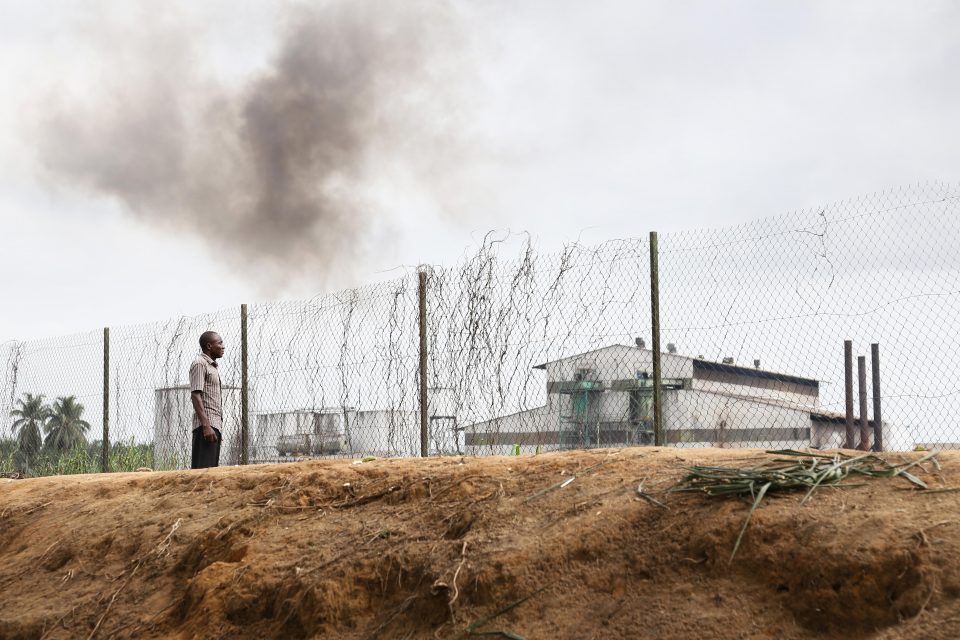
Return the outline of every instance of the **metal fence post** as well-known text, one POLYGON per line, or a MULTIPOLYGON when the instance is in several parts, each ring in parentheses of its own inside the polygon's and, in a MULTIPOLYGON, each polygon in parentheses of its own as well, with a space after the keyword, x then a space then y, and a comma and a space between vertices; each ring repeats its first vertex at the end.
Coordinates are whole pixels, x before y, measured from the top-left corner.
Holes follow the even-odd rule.
POLYGON ((109 328, 105 327, 103 331, 103 410, 102 414, 103 424, 101 455, 101 471, 106 474, 109 470, 109 367, 110 363, 109 350, 109 328))
POLYGON ((855 433, 853 413, 853 381, 852 340, 844 340, 844 347, 845 394, 845 442, 844 447, 848 449, 855 449, 855 433))
POLYGON ((249 464, 249 389, 248 366, 248 309, 247 304, 241 304, 241 311, 241 458, 240 463, 244 465, 249 464))
POLYGON ((654 442, 657 447, 665 445, 664 436, 662 406, 662 387, 660 341, 659 298, 658 247, 657 232, 653 231, 649 235, 650 251, 651 306, 653 368, 653 402, 654 424, 654 442))
POLYGON ((865 356, 858 356, 858 372, 860 423, 860 436, 859 449, 866 451, 870 449, 870 432, 868 420, 866 376, 866 360, 865 356))
POLYGON ((427 353, 426 298, 427 274, 422 268, 418 273, 419 281, 419 376, 421 451, 421 457, 427 457, 429 453, 429 439, 427 381, 427 353))
POLYGON ((880 369, 879 354, 879 344, 874 342, 871 346, 871 354, 872 360, 871 364, 873 393, 874 444, 873 450, 878 452, 883 451, 883 430, 881 410, 880 369))

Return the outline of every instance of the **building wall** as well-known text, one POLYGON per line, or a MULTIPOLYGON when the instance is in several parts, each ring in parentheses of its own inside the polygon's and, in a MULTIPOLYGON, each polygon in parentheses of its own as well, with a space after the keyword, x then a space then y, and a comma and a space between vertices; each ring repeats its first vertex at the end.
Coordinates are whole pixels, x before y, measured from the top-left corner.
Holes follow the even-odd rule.
MULTIPOLYGON (((814 429, 813 446, 818 448, 827 449, 844 448, 846 439, 845 421, 838 420, 833 423, 814 421, 814 429)), ((912 451, 916 445, 912 440, 910 427, 900 424, 894 424, 884 421, 883 426, 883 443, 885 451, 912 451)), ((855 426, 856 439, 859 443, 859 421, 855 426)), ((872 428, 871 424, 871 446, 873 445, 872 428)))
POLYGON ((780 401, 786 403, 791 403, 814 410, 819 404, 817 395, 812 395, 808 392, 800 392, 793 390, 798 385, 777 385, 775 381, 771 381, 767 388, 737 384, 733 384, 727 381, 713 380, 707 380, 695 378, 691 382, 692 389, 708 392, 719 393, 736 396, 743 396, 780 401))
POLYGON ((600 394, 598 401, 598 416, 601 421, 625 421, 629 419, 629 393, 625 392, 607 392, 600 394))
MULTIPOLYGON (((808 446, 811 430, 810 409, 799 404, 795 407, 785 407, 709 391, 684 389, 680 390, 665 390, 663 394, 665 435, 668 443, 711 446, 763 447, 768 446, 808 446)), ((596 406, 595 421, 623 434, 623 443, 639 443, 639 436, 633 433, 638 425, 630 424, 630 393, 625 391, 607 391, 595 397, 596 406)), ((556 396, 548 406, 557 408, 557 418, 569 420, 572 412, 570 396, 566 394, 551 394, 556 396)))
MULTIPOLYGON (((695 447, 764 447, 793 448, 810 446, 812 427, 809 409, 784 407, 697 390, 671 390, 663 393, 665 436, 668 444, 695 447)), ((595 446, 621 446, 629 444, 641 444, 640 426, 629 422, 629 393, 608 391, 600 395, 597 424, 578 426, 563 416, 569 416, 569 396, 560 393, 543 407, 502 417, 468 426, 466 430, 465 449, 467 453, 476 455, 513 453, 517 444, 523 454, 562 448, 562 434, 580 428, 595 429, 587 436, 595 446)))
MULTIPOLYGON (((304 410, 258 414, 253 417, 253 438, 251 444, 251 458, 255 461, 273 460, 282 457, 277 447, 281 438, 286 438, 300 434, 313 434, 315 430, 315 421, 314 414, 323 412, 304 410)), ((336 414, 342 413, 337 409, 336 414)))
POLYGON ((338 455, 358 456, 371 455, 382 457, 418 456, 420 452, 420 434, 418 413, 395 410, 343 411, 339 409, 325 409, 316 411, 304 410, 259 414, 254 418, 255 429, 252 456, 260 461, 281 457, 276 447, 280 438, 303 434, 313 434, 315 429, 315 414, 325 414, 334 413, 346 417, 345 424, 341 421, 344 446, 338 455))
POLYGON ((508 455, 514 453, 516 444, 520 446, 521 453, 533 453, 559 449, 560 445, 559 433, 561 428, 560 414, 547 406, 520 412, 467 426, 464 430, 464 451, 469 455, 508 455))
MULTIPOLYGON (((686 390, 664 390, 664 403, 665 428, 670 428, 671 420, 675 419, 676 429, 686 424, 708 424, 719 425, 724 421, 730 424, 736 423, 740 429, 751 425, 767 424, 777 428, 790 426, 783 415, 804 416, 808 423, 811 408, 798 402, 792 410, 762 401, 767 399, 763 395, 755 396, 761 402, 709 390, 694 389, 686 390), (671 405, 675 411, 671 415, 671 405)), ((607 422, 630 421, 630 393, 626 391, 608 391, 593 395, 596 410, 593 414, 598 421, 607 422)), ((571 394, 551 394, 547 407, 564 417, 571 417, 573 413, 571 394)), ((777 398, 786 404, 791 403, 795 398, 785 401, 777 398)))
POLYGON ((420 455, 420 440, 419 417, 416 412, 397 410, 371 410, 355 412, 349 430, 348 442, 353 456, 372 455, 380 457, 403 457, 420 455))
POLYGON ((758 447, 794 448, 810 446, 811 428, 812 424, 809 409, 783 407, 700 390, 665 391, 663 398, 665 436, 668 444, 676 444, 681 446, 758 447))

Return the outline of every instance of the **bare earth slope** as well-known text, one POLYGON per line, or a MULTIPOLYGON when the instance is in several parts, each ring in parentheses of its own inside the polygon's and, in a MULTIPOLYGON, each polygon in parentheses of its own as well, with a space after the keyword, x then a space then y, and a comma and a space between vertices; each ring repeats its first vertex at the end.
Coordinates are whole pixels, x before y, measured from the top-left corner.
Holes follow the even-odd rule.
MULTIPOLYGON (((852 638, 960 638, 960 492, 918 493, 903 479, 872 479, 862 487, 820 490, 803 506, 797 494, 767 497, 755 514, 734 562, 729 555, 750 504, 689 493, 665 494, 691 464, 750 465, 771 456, 759 451, 631 449, 560 453, 528 457, 312 462, 203 471, 101 475, 0 481, 0 638, 463 638, 494 630, 509 638, 852 638), (665 508, 636 494, 640 482, 665 508)), ((960 454, 940 454, 941 470, 929 464, 911 469, 933 487, 960 486, 960 454)), ((916 459, 916 453, 889 458, 916 459)))

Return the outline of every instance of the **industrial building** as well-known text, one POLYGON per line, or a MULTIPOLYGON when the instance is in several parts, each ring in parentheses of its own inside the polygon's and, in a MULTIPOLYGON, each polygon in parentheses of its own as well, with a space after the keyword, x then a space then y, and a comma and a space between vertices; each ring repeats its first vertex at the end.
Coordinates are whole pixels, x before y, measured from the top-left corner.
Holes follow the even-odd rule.
MULTIPOLYGON (((359 410, 353 408, 327 407, 320 408, 251 412, 250 419, 249 461, 253 463, 286 460, 293 458, 351 456, 403 457, 420 455, 420 420, 418 411, 385 409, 359 410)), ((188 385, 155 389, 154 426, 154 451, 158 466, 165 468, 188 468, 190 464, 193 409, 188 385)), ((438 392, 436 400, 431 399, 429 414, 431 437, 430 455, 463 453, 461 432, 456 429, 456 419, 449 410, 447 396, 438 392), (434 409, 442 402, 444 410, 434 409)), ((239 464, 241 460, 241 391, 240 387, 224 385, 221 389, 224 409, 220 465, 239 464)))
POLYGON ((258 413, 252 416, 253 436, 251 443, 251 461, 266 461, 286 457, 343 456, 370 455, 389 457, 420 455, 419 420, 416 412, 400 410, 360 410, 336 407, 332 408, 288 410, 258 413))
MULTIPOLYGON (((250 460, 260 462, 293 457, 346 456, 409 457, 421 455, 420 412, 413 409, 358 409, 351 407, 321 407, 258 412, 251 416, 252 434, 250 460)), ((450 388, 430 388, 428 398, 428 429, 430 433, 429 455, 463 454, 462 430, 458 428, 450 388)))
MULTIPOLYGON (((820 383, 815 379, 763 370, 757 360, 752 367, 739 366, 729 358, 720 363, 676 354, 671 344, 668 353, 661 353, 662 399, 665 445, 695 447, 723 447, 832 448, 844 445, 845 417, 822 409, 819 400, 820 383)), ((572 448, 648 445, 653 443, 652 399, 653 353, 638 341, 638 346, 613 345, 534 366, 546 373, 546 405, 465 426, 465 452, 478 455, 512 453, 518 444, 522 453, 572 448)))

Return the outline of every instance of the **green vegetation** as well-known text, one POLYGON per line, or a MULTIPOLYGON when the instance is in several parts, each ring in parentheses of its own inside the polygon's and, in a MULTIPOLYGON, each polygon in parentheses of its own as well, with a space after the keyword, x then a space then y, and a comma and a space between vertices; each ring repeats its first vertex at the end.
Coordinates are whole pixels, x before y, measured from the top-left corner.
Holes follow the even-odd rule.
POLYGON ((45 423, 50 414, 50 409, 44 402, 44 396, 25 393, 23 398, 17 400, 17 408, 11 411, 11 416, 15 418, 10 429, 16 434, 17 450, 28 461, 40 452, 42 444, 41 426, 45 423))
POLYGON ((49 416, 44 425, 44 429, 47 435, 44 441, 44 448, 63 453, 86 447, 86 438, 85 434, 90 428, 90 424, 81 418, 84 410, 83 405, 76 401, 75 396, 58 397, 49 411, 49 416))
POLYGON ((0 470, 6 471, 12 464, 13 458, 18 448, 18 444, 15 439, 5 438, 0 438, 0 470), (7 459, 11 461, 10 465, 6 464, 7 459))
MULTIPOLYGON (((29 465, 24 464, 23 457, 18 453, 16 440, 3 438, 0 442, 0 473, 18 471, 24 472, 31 477, 89 473, 97 473, 101 471, 101 440, 63 452, 43 450, 29 461, 29 465)), ((108 459, 109 470, 113 472, 133 471, 145 467, 155 470, 172 469, 178 466, 169 462, 156 460, 152 443, 135 444, 132 439, 128 442, 113 443, 110 448, 108 459)))
MULTIPOLYGON (((51 406, 44 401, 44 396, 24 393, 10 414, 13 419, 10 430, 14 438, 0 438, 0 473, 18 471, 30 476, 41 476, 101 472, 102 441, 98 440, 88 443, 86 436, 92 426, 83 418, 84 406, 73 396, 58 397, 51 406)), ((153 443, 137 444, 131 439, 127 442, 115 442, 110 445, 108 456, 109 471, 133 471, 144 467, 156 470, 177 468, 176 460, 156 460, 153 443)))

